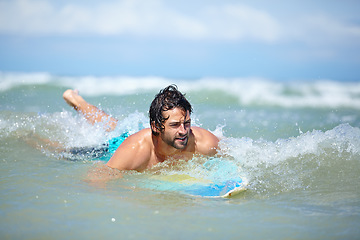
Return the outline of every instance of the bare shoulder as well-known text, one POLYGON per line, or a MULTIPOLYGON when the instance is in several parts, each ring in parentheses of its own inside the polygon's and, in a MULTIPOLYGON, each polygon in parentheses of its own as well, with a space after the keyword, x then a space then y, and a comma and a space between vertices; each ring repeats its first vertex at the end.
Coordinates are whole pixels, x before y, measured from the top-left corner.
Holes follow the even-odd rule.
POLYGON ((125 139, 124 143, 126 142, 132 144, 143 144, 151 139, 151 132, 150 128, 145 128, 131 135, 126 139, 125 139))
POLYGON ((128 137, 124 141, 118 148, 112 157, 107 164, 110 168, 116 168, 120 170, 142 170, 146 168, 150 160, 151 154, 151 131, 148 127, 147 129, 140 130, 140 131, 128 137))
POLYGON ((217 153, 219 140, 214 134, 209 131, 199 127, 193 127, 191 128, 195 138, 195 143, 196 151, 201 154, 206 155, 214 155, 217 153))

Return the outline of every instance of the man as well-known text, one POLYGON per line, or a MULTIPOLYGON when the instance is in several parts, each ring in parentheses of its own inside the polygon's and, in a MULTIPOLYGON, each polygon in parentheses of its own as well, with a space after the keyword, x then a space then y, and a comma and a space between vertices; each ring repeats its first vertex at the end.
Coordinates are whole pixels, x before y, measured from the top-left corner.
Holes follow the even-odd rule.
MULTIPOLYGON (((142 171, 150 168, 158 163, 171 159, 190 159, 197 154, 208 156, 215 155, 218 149, 218 145, 219 139, 214 135, 208 131, 199 127, 191 127, 191 120, 190 115, 192 111, 191 105, 184 96, 174 85, 170 85, 158 93, 151 104, 149 112, 150 120, 150 128, 143 129, 127 138, 117 149, 106 165, 111 168, 121 170, 133 170, 142 171)), ((63 95, 66 102, 83 115, 92 124, 99 122, 105 123, 107 132, 113 130, 117 124, 117 120, 111 117, 107 114, 96 107, 88 103, 79 95, 77 91, 67 90, 63 95)))

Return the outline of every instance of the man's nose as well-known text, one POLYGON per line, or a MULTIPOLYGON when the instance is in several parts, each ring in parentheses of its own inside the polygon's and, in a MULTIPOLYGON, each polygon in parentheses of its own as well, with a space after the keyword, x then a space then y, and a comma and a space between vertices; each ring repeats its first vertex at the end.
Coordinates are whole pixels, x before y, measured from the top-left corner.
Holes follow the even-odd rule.
POLYGON ((184 124, 180 124, 179 131, 180 133, 185 134, 186 134, 187 130, 185 124, 183 123, 184 124))

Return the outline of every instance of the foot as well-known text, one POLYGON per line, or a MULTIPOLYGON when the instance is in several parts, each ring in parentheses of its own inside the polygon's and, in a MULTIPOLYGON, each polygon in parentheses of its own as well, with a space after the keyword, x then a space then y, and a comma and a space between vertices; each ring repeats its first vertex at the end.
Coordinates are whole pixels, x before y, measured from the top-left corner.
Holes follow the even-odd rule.
POLYGON ((77 109, 82 101, 84 101, 82 97, 79 94, 78 90, 67 89, 63 94, 63 97, 64 99, 67 103, 68 104, 74 108, 77 109))

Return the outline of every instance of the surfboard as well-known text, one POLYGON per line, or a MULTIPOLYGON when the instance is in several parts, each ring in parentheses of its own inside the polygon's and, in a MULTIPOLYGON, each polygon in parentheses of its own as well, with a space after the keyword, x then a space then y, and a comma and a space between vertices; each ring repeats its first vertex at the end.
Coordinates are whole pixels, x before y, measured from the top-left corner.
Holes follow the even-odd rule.
POLYGON ((138 175, 135 182, 131 181, 134 187, 139 187, 141 191, 144 189, 154 190, 163 193, 173 192, 194 197, 211 198, 230 198, 235 196, 247 189, 248 182, 240 168, 235 162, 230 159, 215 157, 211 157, 202 164, 200 159, 195 158, 187 162, 181 168, 169 169, 164 168, 156 172, 150 172, 138 175))
POLYGON ((166 192, 167 191, 178 192, 178 193, 192 196, 196 197, 213 198, 230 198, 237 195, 242 192, 245 191, 248 183, 245 178, 235 178, 224 181, 217 182, 204 179, 200 179, 190 176, 186 174, 174 174, 170 175, 157 175, 151 176, 149 180, 143 187, 147 188, 166 192))

